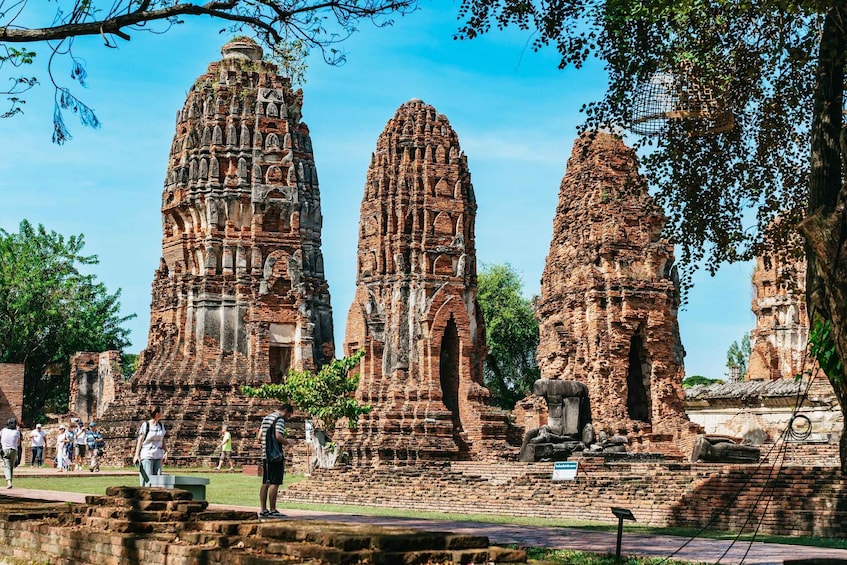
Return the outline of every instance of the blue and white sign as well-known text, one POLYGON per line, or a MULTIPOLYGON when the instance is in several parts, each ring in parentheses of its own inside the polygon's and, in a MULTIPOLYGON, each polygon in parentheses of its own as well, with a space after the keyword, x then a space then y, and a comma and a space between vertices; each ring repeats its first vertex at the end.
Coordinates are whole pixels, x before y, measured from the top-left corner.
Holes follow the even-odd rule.
POLYGON ((578 470, 578 462, 574 461, 564 461, 562 462, 554 462, 554 468, 552 477, 552 481, 574 480, 578 470))

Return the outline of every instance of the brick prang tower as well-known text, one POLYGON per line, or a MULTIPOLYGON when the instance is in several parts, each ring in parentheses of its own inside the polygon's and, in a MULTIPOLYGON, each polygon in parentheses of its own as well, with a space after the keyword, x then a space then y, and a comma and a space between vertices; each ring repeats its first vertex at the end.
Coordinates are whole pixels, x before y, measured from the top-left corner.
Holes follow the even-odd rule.
POLYGON ((746 375, 741 375, 748 380, 770 380, 782 378, 792 378, 815 366, 812 358, 806 359, 806 350, 810 325, 806 309, 805 294, 805 277, 807 265, 805 259, 781 261, 778 257, 757 256, 752 281, 754 296, 751 302, 752 310, 756 318, 756 328, 750 333, 751 351, 746 375))
POLYGON ((279 382, 289 369, 317 369, 334 355, 330 298, 321 251, 321 211, 317 177, 308 127, 301 120, 302 90, 293 91, 289 79, 279 75, 275 66, 262 60, 262 50, 253 40, 238 38, 222 47, 223 60, 216 62, 192 85, 183 108, 178 113, 162 199, 162 258, 154 276, 148 346, 141 354, 139 370, 105 416, 111 437, 131 437, 148 407, 162 405, 174 456, 209 454, 224 422, 234 434, 236 455, 251 452, 256 422, 268 408, 241 395, 240 385, 279 382))
POLYGON ((588 386, 595 430, 629 435, 631 451, 651 451, 677 457, 689 454, 698 427, 690 424, 683 408, 683 350, 677 320, 679 299, 672 245, 660 237, 666 219, 648 194, 646 184, 638 174, 636 153, 610 134, 586 133, 577 138, 561 184, 550 249, 543 274, 537 312, 541 334, 536 356, 543 378, 580 380, 588 386))
POLYGON ((357 398, 373 406, 373 411, 361 419, 357 431, 345 433, 348 447, 358 462, 413 462, 419 459, 483 458, 503 451, 507 425, 504 415, 486 404, 491 393, 483 386, 482 367, 486 349, 484 325, 476 299, 477 287, 474 224, 477 207, 465 155, 461 152, 458 137, 446 117, 417 98, 402 105, 379 136, 367 175, 359 229, 356 294, 348 315, 345 348, 347 353, 365 349, 357 398))

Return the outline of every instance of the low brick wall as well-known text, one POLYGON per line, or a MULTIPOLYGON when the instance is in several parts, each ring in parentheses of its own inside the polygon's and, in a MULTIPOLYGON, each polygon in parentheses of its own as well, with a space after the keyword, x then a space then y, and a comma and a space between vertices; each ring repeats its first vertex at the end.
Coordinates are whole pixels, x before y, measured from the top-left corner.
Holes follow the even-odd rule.
POLYGON ((606 463, 599 459, 582 459, 577 477, 574 481, 552 482, 552 463, 483 464, 466 462, 422 465, 415 467, 318 471, 309 479, 280 492, 280 497, 288 501, 407 508, 424 511, 542 517, 617 523, 609 508, 616 506, 630 508, 640 524, 656 526, 689 526, 731 531, 753 531, 761 520, 760 532, 781 535, 814 535, 847 538, 847 479, 834 467, 784 467, 778 472, 770 466, 663 463, 606 463))
POLYGON ((28 562, 46 562, 52 565, 124 565, 128 563, 143 563, 147 565, 195 565, 199 563, 224 563, 231 565, 288 564, 318 565, 325 564, 370 563, 374 565, 412 564, 524 563, 527 557, 523 550, 489 547, 488 537, 441 532, 422 532, 409 529, 311 521, 258 521, 254 512, 208 511, 206 501, 193 501, 186 491, 150 488, 110 487, 105 496, 88 496, 86 504, 45 503, 0 496, 0 555, 28 562))

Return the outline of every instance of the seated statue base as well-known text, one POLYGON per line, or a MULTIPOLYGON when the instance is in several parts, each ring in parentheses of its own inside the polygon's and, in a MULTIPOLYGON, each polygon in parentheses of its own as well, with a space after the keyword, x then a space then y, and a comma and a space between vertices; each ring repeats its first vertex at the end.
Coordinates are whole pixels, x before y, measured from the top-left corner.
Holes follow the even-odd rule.
POLYGON ((582 442, 576 441, 570 441, 561 443, 529 443, 523 446, 520 453, 520 461, 525 462, 548 461, 566 461, 575 452, 584 450, 585 446, 582 442))

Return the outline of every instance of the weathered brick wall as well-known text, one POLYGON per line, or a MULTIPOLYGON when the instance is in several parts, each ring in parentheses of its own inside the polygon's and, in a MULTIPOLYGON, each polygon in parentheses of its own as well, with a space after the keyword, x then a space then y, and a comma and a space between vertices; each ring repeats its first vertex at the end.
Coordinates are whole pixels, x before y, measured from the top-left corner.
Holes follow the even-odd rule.
POLYGON ((98 383, 98 401, 96 407, 95 419, 99 419, 110 405, 119 395, 124 381, 121 355, 120 351, 107 351, 100 354, 98 374, 99 378, 98 383))
POLYGON ((352 563, 392 564, 397 563, 441 564, 492 563, 524 563, 527 557, 524 550, 490 547, 487 537, 443 532, 421 532, 408 529, 302 521, 259 522, 254 512, 208 511, 206 502, 192 501, 188 492, 175 490, 110 487, 106 496, 88 496, 86 505, 66 505, 0 498, 0 554, 28 563, 45 562, 55 565, 118 565, 142 563, 149 565, 194 565, 200 563, 224 563, 234 565, 282 564, 325 565, 352 563))
POLYGON ((610 523, 617 522, 609 509, 613 506, 630 508, 640 524, 659 526, 705 526, 732 531, 744 524, 751 513, 756 518, 747 524, 750 531, 763 516, 760 532, 781 535, 823 535, 833 537, 847 537, 847 479, 834 467, 787 467, 771 472, 772 466, 729 466, 704 464, 603 462, 602 458, 582 458, 576 481, 551 481, 553 463, 499 463, 457 462, 373 470, 320 471, 309 480, 291 486, 279 495, 286 500, 319 503, 334 503, 407 508, 418 510, 582 519, 610 523), (774 500, 767 506, 760 494, 771 496, 774 500))
POLYGON ((121 356, 119 351, 108 351, 103 353, 85 352, 79 352, 71 358, 69 408, 71 413, 87 423, 100 417, 114 400, 123 381, 121 363, 121 356))
POLYGON ((24 380, 24 370, 25 368, 23 364, 10 364, 0 363, 0 422, 4 425, 6 420, 10 417, 16 417, 20 422, 22 415, 24 380))
POLYGON ((585 133, 576 140, 560 189, 551 243, 542 278, 537 313, 540 329, 540 340, 536 356, 543 378, 578 380, 588 385, 595 430, 630 436, 630 449, 680 455, 687 453, 698 426, 690 427, 682 405, 683 351, 677 320, 679 297, 674 266, 673 246, 660 236, 666 219, 649 194, 645 184, 638 174, 636 153, 612 135, 585 133))
POLYGON ((361 208, 356 293, 348 314, 345 353, 365 350, 357 397, 375 408, 360 420, 357 432, 342 432, 356 461, 383 460, 399 462, 420 459, 483 457, 507 451, 507 418, 486 404, 491 393, 483 386, 482 365, 486 353, 484 325, 476 299, 477 283, 474 227, 476 203, 467 162, 457 135, 446 117, 417 98, 402 104, 379 137, 368 172, 361 208))

